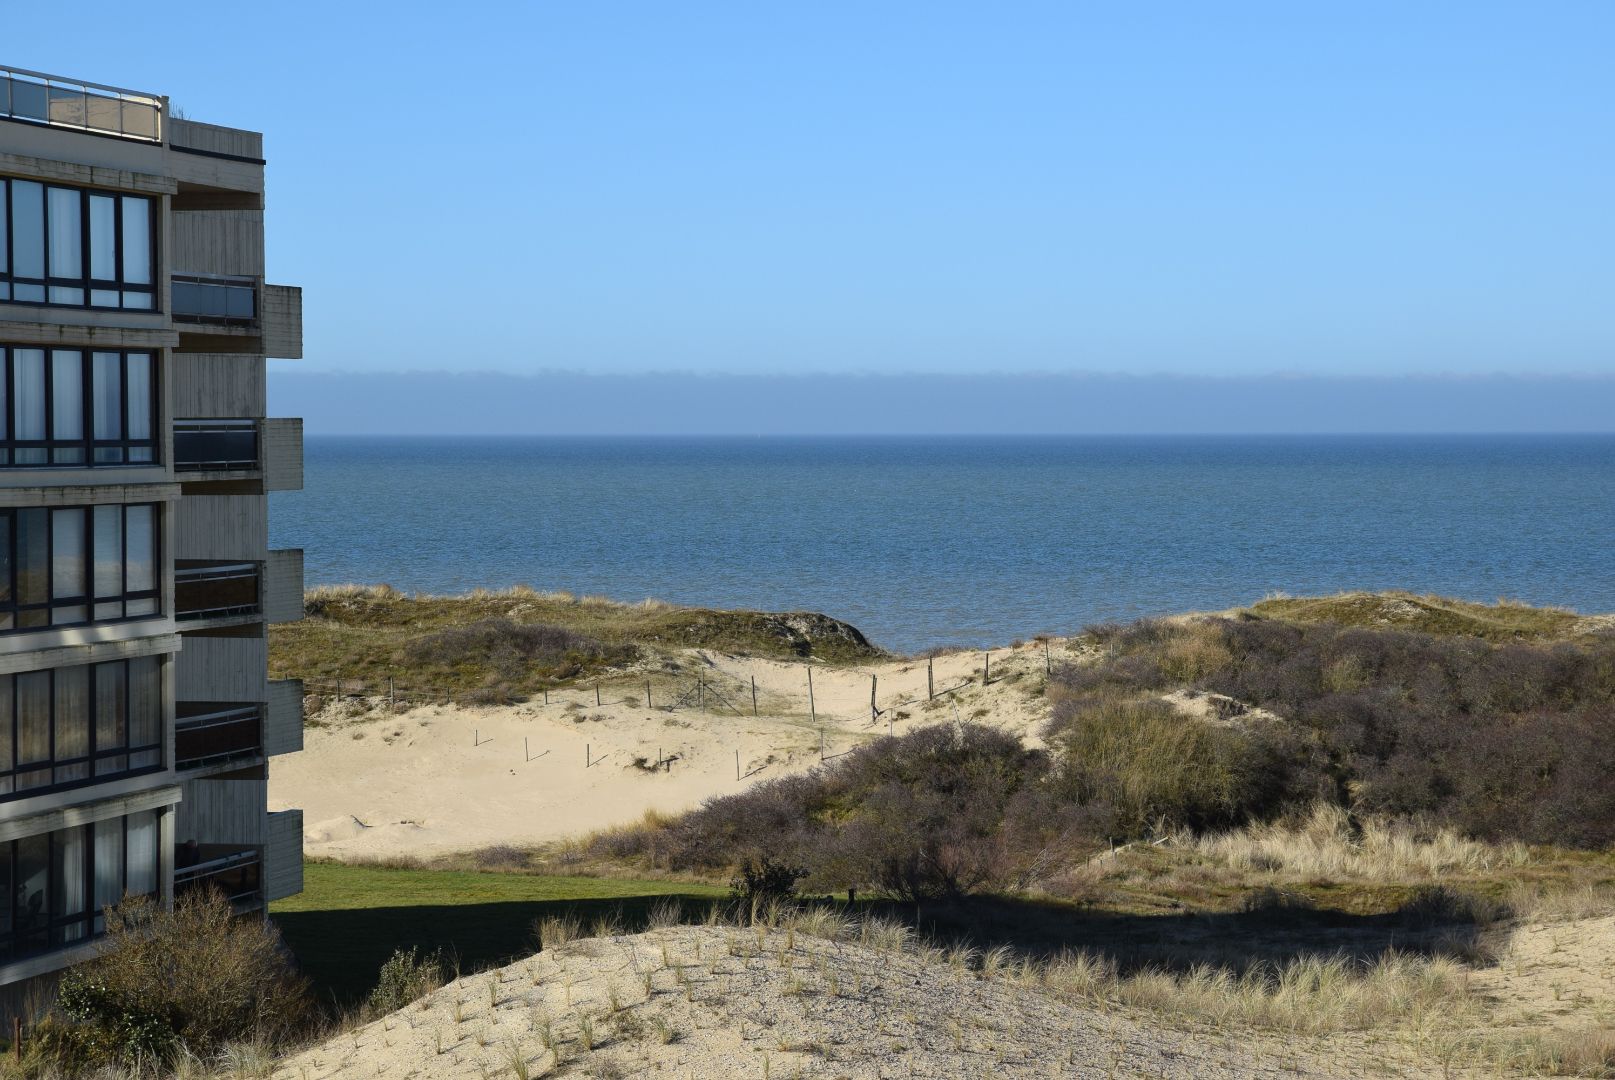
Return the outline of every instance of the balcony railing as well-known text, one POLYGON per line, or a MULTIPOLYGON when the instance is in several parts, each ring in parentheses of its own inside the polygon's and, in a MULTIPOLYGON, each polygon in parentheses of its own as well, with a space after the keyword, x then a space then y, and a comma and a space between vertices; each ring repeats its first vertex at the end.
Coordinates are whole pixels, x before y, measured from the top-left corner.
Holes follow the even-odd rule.
POLYGON ((197 323, 213 323, 234 326, 252 326, 257 318, 256 283, 254 279, 186 274, 177 274, 172 277, 171 309, 174 320, 197 323))
POLYGON ((258 422, 251 419, 229 420, 198 420, 176 419, 174 423, 174 461, 176 471, 218 471, 255 469, 260 468, 258 422))
POLYGON ((183 844, 176 847, 175 856, 174 889, 176 896, 192 891, 211 888, 217 889, 234 904, 245 905, 257 901, 262 895, 262 855, 258 849, 224 844, 183 844))
POLYGON ((257 757, 263 753, 263 707, 256 703, 196 702, 177 702, 176 707, 174 767, 181 770, 211 766, 257 757))
POLYGON ((178 622, 259 614, 261 610, 260 565, 254 562, 234 563, 201 562, 192 560, 175 560, 175 617, 178 622))
POLYGON ((0 66, 0 116, 57 127, 62 127, 154 143, 162 140, 162 101, 159 97, 110 86, 68 79, 27 70, 0 66))

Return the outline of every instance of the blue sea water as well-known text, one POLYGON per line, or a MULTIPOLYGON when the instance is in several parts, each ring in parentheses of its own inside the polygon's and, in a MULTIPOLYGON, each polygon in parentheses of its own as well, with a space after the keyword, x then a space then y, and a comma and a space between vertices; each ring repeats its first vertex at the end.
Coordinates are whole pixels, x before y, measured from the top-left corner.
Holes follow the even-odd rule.
POLYGON ((1615 436, 1479 437, 550 438, 309 437, 304 491, 273 496, 272 544, 305 549, 307 583, 385 582, 409 591, 453 592, 512 584, 713 606, 819 610, 851 621, 882 645, 905 651, 946 644, 992 644, 1101 621, 1250 602, 1273 590, 1305 595, 1347 589, 1403 588, 1487 601, 1502 596, 1593 611, 1615 611, 1615 436))

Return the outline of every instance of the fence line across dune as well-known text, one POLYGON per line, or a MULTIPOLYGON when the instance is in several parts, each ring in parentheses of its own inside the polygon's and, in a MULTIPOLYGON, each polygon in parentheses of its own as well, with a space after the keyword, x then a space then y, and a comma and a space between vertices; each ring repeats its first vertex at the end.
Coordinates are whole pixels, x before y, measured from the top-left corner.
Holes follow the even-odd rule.
MULTIPOLYGON (((612 690, 612 704, 638 706, 642 687, 645 709, 665 712, 698 711, 705 715, 760 716, 763 700, 755 676, 743 679, 718 672, 702 672, 691 681, 680 678, 635 678, 632 682, 599 680, 588 685, 536 690, 523 702, 529 706, 571 708, 605 707, 606 691, 612 690), (619 696, 630 685, 634 690, 634 697, 619 696)), ((992 652, 985 651, 981 668, 954 685, 936 688, 935 657, 926 658, 923 689, 916 685, 912 694, 881 704, 879 700, 880 674, 841 666, 833 671, 871 680, 868 712, 860 716, 839 716, 819 710, 814 688, 814 663, 804 664, 804 681, 810 721, 818 730, 819 760, 824 763, 851 751, 828 752, 824 720, 833 726, 852 725, 877 726, 884 718, 888 736, 896 735, 896 722, 910 718, 900 711, 909 705, 941 701, 975 685, 984 687, 1009 676, 992 677, 992 652)), ((486 706, 492 704, 481 692, 403 683, 394 678, 376 679, 318 676, 301 676, 306 695, 343 701, 357 700, 424 705, 486 706)), ((532 753, 529 738, 523 738, 523 761, 533 761, 549 754, 548 748, 532 753)), ((749 769, 741 767, 737 750, 736 781, 758 774, 768 763, 749 769)), ((651 771, 669 771, 676 756, 668 757, 659 752, 651 771)), ((1042 660, 1046 672, 1052 671, 1052 655, 1045 639, 1042 660)), ((607 755, 596 755, 587 747, 585 768, 598 764, 607 755)), ((493 742, 473 729, 474 747, 493 742)), ((1023 650, 1011 648, 1011 657, 1023 650)))

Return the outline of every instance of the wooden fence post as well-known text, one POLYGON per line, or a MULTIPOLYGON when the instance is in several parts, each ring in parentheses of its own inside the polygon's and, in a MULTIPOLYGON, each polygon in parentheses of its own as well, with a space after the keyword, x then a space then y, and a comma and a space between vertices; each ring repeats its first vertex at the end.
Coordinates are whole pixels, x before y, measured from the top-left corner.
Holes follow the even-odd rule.
POLYGON ((596 691, 597 707, 601 707, 601 693, 599 684, 597 683, 595 687, 596 691))
POLYGON ((592 767, 592 749, 591 744, 586 743, 586 768, 592 767))
POLYGON ((738 750, 735 751, 736 771, 736 778, 738 782, 741 778, 740 759, 740 754, 738 750))
POLYGON ((388 680, 389 706, 396 706, 396 701, 395 686, 393 677, 389 676, 388 680))
POLYGON ((807 665, 807 672, 808 688, 810 708, 810 720, 816 723, 816 709, 815 705, 811 663, 807 665))
POLYGON ((934 658, 928 658, 927 665, 927 700, 934 700, 934 658))
POLYGON ((990 681, 990 652, 984 652, 984 663, 983 686, 987 686, 990 681))
POLYGON ((877 676, 871 674, 871 716, 872 722, 878 719, 879 711, 876 704, 877 676))
POLYGON ((758 702, 755 676, 751 676, 751 688, 754 710, 754 717, 758 715, 758 702))
POLYGON ((1052 674, 1052 665, 1050 651, 1050 640, 1045 638, 1044 644, 1045 646, 1045 658, 1046 674, 1052 674))
POLYGON ((645 684, 646 692, 646 705, 647 709, 652 709, 651 687, 650 680, 647 679, 645 684))

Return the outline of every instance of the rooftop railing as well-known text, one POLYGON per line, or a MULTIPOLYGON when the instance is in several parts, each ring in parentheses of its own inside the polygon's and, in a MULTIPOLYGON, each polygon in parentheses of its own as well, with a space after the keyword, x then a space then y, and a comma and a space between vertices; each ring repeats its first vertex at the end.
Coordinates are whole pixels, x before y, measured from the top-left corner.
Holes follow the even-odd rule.
POLYGON ((162 99, 156 96, 116 87, 70 79, 27 70, 0 66, 0 117, 154 143, 162 141, 162 99))

